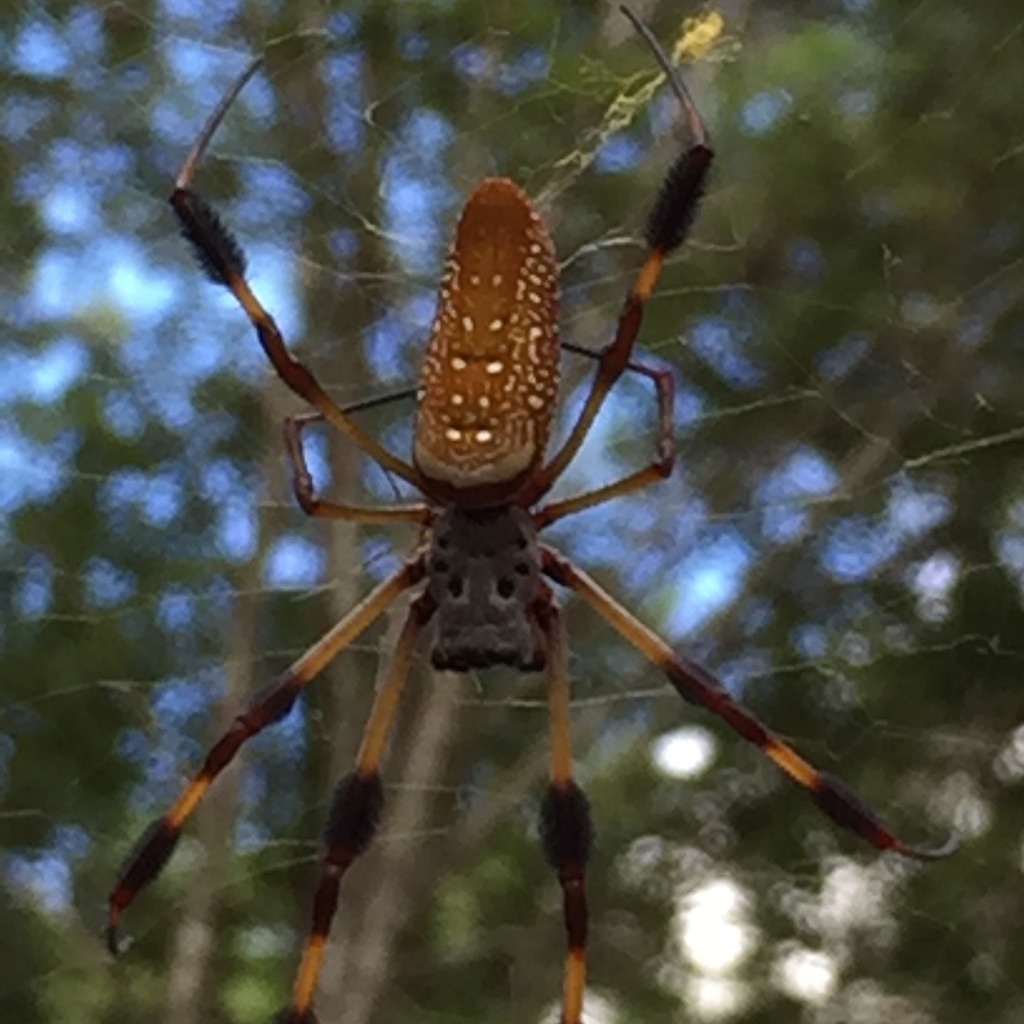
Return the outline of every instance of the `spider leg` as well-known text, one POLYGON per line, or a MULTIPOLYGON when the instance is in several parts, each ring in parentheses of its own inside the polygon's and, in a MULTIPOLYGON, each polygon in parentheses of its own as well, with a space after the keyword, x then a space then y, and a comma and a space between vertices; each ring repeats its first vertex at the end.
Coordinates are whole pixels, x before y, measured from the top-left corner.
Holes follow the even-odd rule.
POLYGON ((701 705, 719 717, 744 739, 756 745, 788 776, 805 789, 824 813, 877 848, 922 860, 934 860, 949 856, 959 845, 959 838, 955 832, 939 847, 914 846, 897 837, 873 810, 852 790, 839 780, 821 771, 801 756, 793 747, 771 732, 753 715, 735 702, 723 686, 702 668, 674 653, 669 645, 627 611, 586 574, 553 549, 541 547, 543 571, 552 579, 576 592, 602 616, 623 638, 645 654, 664 671, 672 685, 685 700, 701 705))
POLYGON ((150 825, 124 863, 109 897, 107 940, 111 953, 118 953, 117 931, 122 913, 134 900, 138 893, 157 877, 173 852, 184 825, 214 780, 232 760, 245 742, 287 714, 302 690, 333 658, 352 642, 403 592, 421 580, 424 574, 424 558, 420 556, 408 562, 389 579, 382 583, 286 670, 248 709, 237 716, 231 726, 211 747, 202 766, 170 809, 150 825))
POLYGON ((201 267, 212 281, 227 288, 245 312, 256 331, 262 348, 279 376, 289 388, 319 411, 324 418, 382 466, 414 485, 419 485, 420 476, 413 467, 390 452, 359 427, 327 394, 311 372, 289 352, 277 324, 252 291, 246 279, 246 259, 241 246, 208 202, 192 189, 191 184, 199 162, 214 133, 237 95, 262 64, 258 58, 239 77, 207 122, 177 176, 170 202, 201 267))
POLYGON ((549 592, 538 617, 547 640, 548 654, 548 700, 551 752, 551 779, 541 809, 540 833, 546 858, 557 873, 563 896, 563 917, 568 949, 565 964, 560 1024, 581 1024, 585 988, 588 912, 585 888, 585 870, 592 846, 593 832, 587 798, 573 777, 570 738, 570 685, 568 640, 563 616, 549 592))
POLYGON ((309 424, 324 421, 324 416, 320 411, 286 416, 284 423, 284 434, 286 451, 293 470, 292 479, 294 492, 298 503, 305 513, 310 516, 370 523, 409 522, 425 525, 430 520, 430 511, 426 505, 384 506, 365 507, 342 504, 321 499, 316 496, 313 481, 307 465, 302 442, 302 432, 309 424))
MULTIPOLYGON (((649 366, 633 359, 627 365, 626 370, 648 377, 654 385, 658 411, 658 425, 656 443, 656 459, 645 467, 610 484, 564 500, 547 504, 534 513, 536 528, 540 530, 561 518, 625 495, 671 475, 675 457, 674 444, 674 378, 670 370, 649 366)), ((564 343, 563 347, 574 352, 596 358, 598 354, 570 343, 564 343)))
POLYGON ((305 942, 290 1004, 273 1018, 273 1024, 314 1024, 315 1018, 311 1009, 331 925, 337 909, 340 884, 349 867, 370 845, 384 806, 380 766, 402 692, 408 676, 415 643, 434 611, 433 602, 422 596, 412 604, 399 635, 384 684, 378 691, 364 734, 354 770, 339 783, 334 795, 324 839, 325 848, 313 902, 311 926, 305 942))
POLYGON ((644 308, 656 287, 666 257, 681 244, 696 214, 713 155, 708 132, 682 81, 652 36, 627 8, 623 8, 653 50, 679 100, 687 124, 690 142, 669 169, 647 221, 646 236, 649 252, 625 301, 612 343, 600 353, 598 368, 582 411, 567 440, 548 464, 539 470, 522 495, 524 504, 532 505, 548 491, 580 449, 609 392, 630 363, 633 348, 641 326, 644 308))

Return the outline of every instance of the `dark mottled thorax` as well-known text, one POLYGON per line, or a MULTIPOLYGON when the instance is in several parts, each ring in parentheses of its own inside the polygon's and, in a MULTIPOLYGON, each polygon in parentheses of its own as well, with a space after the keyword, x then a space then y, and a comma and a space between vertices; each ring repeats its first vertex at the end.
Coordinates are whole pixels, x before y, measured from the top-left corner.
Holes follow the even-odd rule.
POLYGON ((529 512, 512 505, 485 509, 461 510, 451 506, 441 513, 433 526, 428 564, 427 593, 436 605, 431 660, 437 669, 459 671, 505 664, 526 671, 542 670, 546 662, 544 642, 533 609, 540 592, 540 562, 535 529, 529 512))

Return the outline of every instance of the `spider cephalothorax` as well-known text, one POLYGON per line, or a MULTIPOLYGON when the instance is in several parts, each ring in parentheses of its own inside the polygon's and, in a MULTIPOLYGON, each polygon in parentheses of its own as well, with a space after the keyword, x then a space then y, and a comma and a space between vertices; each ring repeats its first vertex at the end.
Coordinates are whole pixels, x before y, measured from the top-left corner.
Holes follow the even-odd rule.
POLYGON ((204 270, 238 299, 276 372, 315 411, 287 418, 286 438, 297 501, 308 514, 368 523, 402 521, 419 525, 426 536, 403 566, 368 595, 244 711, 211 749, 195 777, 168 812, 155 821, 127 860, 110 897, 109 942, 114 951, 120 914, 162 869, 200 798, 245 741, 285 715, 306 685, 405 591, 416 590, 374 703, 353 772, 339 783, 333 800, 310 927, 292 997, 276 1024, 312 1024, 314 994, 342 877, 371 841, 384 799, 380 768, 393 719, 420 635, 428 633, 435 667, 461 671, 499 665, 546 671, 551 735, 550 781, 542 806, 541 835, 545 854, 559 876, 567 944, 560 1024, 580 1024, 586 975, 587 910, 584 883, 592 831, 586 799, 573 777, 569 729, 568 638, 551 581, 579 595, 624 638, 659 666, 682 697, 713 712, 811 794, 823 812, 880 849, 928 860, 951 853, 955 838, 937 850, 914 847, 901 840, 847 787, 817 769, 746 710, 707 672, 678 654, 565 557, 537 541, 537 533, 552 522, 663 479, 673 468, 671 374, 632 360, 642 315, 668 253, 678 246, 694 216, 712 158, 709 136, 684 87, 648 30, 623 8, 654 52, 681 107, 690 140, 672 164, 646 224, 647 257, 626 297, 610 344, 597 356, 598 368, 582 410, 562 447, 545 463, 558 382, 557 267, 549 234, 524 193, 507 179, 488 179, 471 194, 456 232, 422 375, 412 464, 401 460, 364 432, 289 352, 273 319, 248 287, 241 248, 191 183, 199 158, 233 99, 260 65, 254 62, 216 110, 180 171, 171 202, 204 270), (659 414, 657 456, 650 464, 596 490, 538 507, 580 448, 608 392, 627 369, 645 376, 655 384, 659 414), (428 504, 364 508, 318 498, 303 454, 302 429, 320 419, 335 426, 387 470, 419 489, 428 504))
POLYGON ((514 504, 494 508, 465 510, 454 506, 444 510, 432 526, 427 564, 427 594, 437 607, 430 657, 435 668, 460 671, 505 664, 526 671, 539 671, 546 666, 545 646, 534 607, 541 595, 541 572, 536 530, 530 513, 514 504))

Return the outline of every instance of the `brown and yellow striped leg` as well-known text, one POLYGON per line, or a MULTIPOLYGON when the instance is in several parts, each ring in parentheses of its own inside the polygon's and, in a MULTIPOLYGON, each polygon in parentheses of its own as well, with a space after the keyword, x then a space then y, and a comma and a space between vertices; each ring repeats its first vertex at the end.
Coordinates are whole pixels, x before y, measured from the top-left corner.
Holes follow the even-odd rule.
POLYGON ((592 845, 593 832, 588 802, 585 795, 573 778, 570 733, 570 681, 568 661, 568 644, 563 616, 553 600, 544 609, 541 620, 548 646, 548 698, 551 752, 551 778, 541 809, 540 831, 545 856, 557 873, 563 894, 563 916, 568 948, 565 966, 560 1024, 581 1024, 586 978, 586 957, 588 912, 585 889, 585 872, 592 845))
POLYGON ((424 525, 430 520, 430 510, 422 503, 402 506, 388 505, 364 507, 337 503, 317 497, 312 478, 307 465, 302 439, 302 431, 311 424, 325 421, 321 412, 313 412, 286 416, 284 423, 284 434, 286 450, 293 472, 292 476, 293 488, 298 503, 305 513, 310 516, 368 523, 408 522, 424 525))
MULTIPOLYGON (((670 370, 653 368, 639 362, 631 361, 626 369, 649 378, 654 385, 658 408, 658 429, 656 443, 656 460, 647 466, 613 483, 567 499, 545 505, 533 514, 537 531, 566 516, 604 503, 669 477, 674 464, 674 378, 670 370)), ((573 351, 584 351, 577 347, 565 345, 573 351)))
POLYGON ((203 270, 213 282, 228 288, 248 317, 270 362, 286 385, 320 412, 328 422, 347 436, 368 455, 389 471, 417 486, 421 483, 420 475, 413 466, 395 456, 364 431, 330 398, 310 371, 289 353, 277 324, 252 291, 246 279, 246 260, 241 246, 206 200, 192 190, 191 184, 201 158, 218 126, 243 87, 261 66, 262 60, 258 59, 251 63, 236 81, 208 120, 178 173, 170 202, 203 270))
POLYGON ((290 1005, 274 1017, 273 1024, 311 1024, 315 1021, 312 1006, 331 925, 337 909, 340 884, 349 867, 369 846, 379 821, 383 805, 383 791, 380 768, 387 741, 407 678, 416 641, 433 612, 433 606, 424 596, 412 603, 398 639, 384 684, 377 693, 353 772, 340 782, 335 792, 324 839, 326 847, 314 896, 311 927, 304 946, 290 1005))
POLYGON ((107 936, 109 949, 116 954, 118 950, 117 931, 122 914, 142 889, 156 878, 172 854, 185 823, 214 780, 232 760, 245 742, 287 714, 302 690, 334 657, 354 640, 404 591, 422 579, 424 574, 423 558, 416 558, 379 586, 285 671, 277 681, 255 700, 250 708, 237 716, 228 731, 212 746, 200 770, 168 812, 151 824, 124 863, 109 897, 107 936))
POLYGON ((787 775, 806 790, 823 812, 839 824, 857 834, 877 848, 922 860, 935 860, 949 855, 959 846, 959 838, 954 832, 941 847, 930 848, 914 846, 897 837, 875 812, 853 791, 839 780, 819 770, 779 737, 771 732, 754 716, 734 701, 722 685, 701 667, 679 656, 659 637, 628 612, 585 573, 551 548, 542 547, 542 570, 551 578, 579 594, 626 640, 644 653, 665 672, 674 688, 687 701, 701 705, 719 717, 744 739, 756 745, 787 775))
POLYGON ((695 216, 713 156, 709 135, 683 83, 651 35, 631 13, 627 12, 654 52, 680 102, 690 137, 690 143, 670 167, 647 221, 646 240, 650 251, 624 303, 612 343, 600 354, 598 369, 582 411, 568 438, 552 460, 537 473, 521 495, 524 505, 532 505, 548 491, 579 451, 608 393, 629 365, 642 320, 644 307, 655 289, 666 257, 681 244, 695 216))

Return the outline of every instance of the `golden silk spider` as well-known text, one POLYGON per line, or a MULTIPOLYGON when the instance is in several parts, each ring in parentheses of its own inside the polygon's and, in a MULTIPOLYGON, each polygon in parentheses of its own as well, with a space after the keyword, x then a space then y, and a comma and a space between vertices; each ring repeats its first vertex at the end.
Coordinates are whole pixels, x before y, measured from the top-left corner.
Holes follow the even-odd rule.
POLYGON ((121 914, 162 869, 200 798, 245 742, 286 715, 304 688, 402 593, 416 588, 352 770, 333 795, 309 929, 290 1002, 274 1019, 275 1024, 312 1024, 316 984, 344 873, 370 843, 384 803, 380 769, 390 729, 418 639, 427 632, 431 662, 439 669, 465 671, 503 664, 524 671, 546 671, 551 740, 550 779, 541 809, 542 847, 561 884, 567 948, 560 1024, 580 1024, 586 978, 587 910, 584 879, 593 832, 586 797, 574 779, 570 742, 569 644, 560 606, 549 580, 577 594, 626 640, 650 658, 684 699, 712 711, 810 793, 823 813, 877 847, 927 861, 949 855, 957 838, 936 849, 904 843, 850 788, 819 770, 742 708, 713 676, 678 654, 558 551, 538 540, 539 531, 557 520, 667 478, 673 466, 673 384, 669 372, 632 360, 642 316, 668 254, 681 244, 694 218, 713 156, 707 130, 679 76, 646 26, 622 7, 665 73, 682 112, 689 142, 671 165, 647 219, 647 255, 623 304, 611 343, 600 352, 588 396, 562 447, 545 462, 559 384, 558 269, 550 234, 522 189, 506 178, 486 179, 468 196, 444 273, 421 376, 412 462, 401 460, 364 432, 290 353, 277 326, 248 285, 243 250, 207 202, 191 187, 196 168, 223 116, 262 61, 253 61, 214 111, 178 173, 170 203, 206 275, 230 291, 250 320, 267 357, 284 382, 315 410, 286 420, 286 444, 297 502, 308 515, 370 523, 409 522, 422 528, 422 541, 397 572, 378 586, 276 680, 223 734, 172 807, 151 825, 124 864, 109 899, 108 941, 115 953, 121 914), (541 503, 582 445, 606 397, 626 369, 641 373, 654 384, 659 410, 657 457, 648 465, 604 487, 560 501, 541 503), (424 503, 358 508, 318 498, 306 463, 301 431, 314 420, 332 424, 384 468, 420 490, 424 503))

